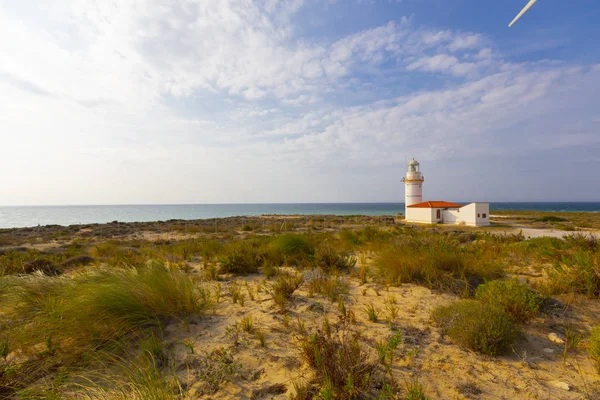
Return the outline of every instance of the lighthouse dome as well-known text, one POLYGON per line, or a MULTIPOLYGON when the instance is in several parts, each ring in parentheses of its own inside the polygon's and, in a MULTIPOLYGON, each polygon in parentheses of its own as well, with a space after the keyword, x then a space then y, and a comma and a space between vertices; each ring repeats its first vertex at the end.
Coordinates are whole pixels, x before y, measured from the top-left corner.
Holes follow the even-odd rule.
POLYGON ((418 166, 420 165, 414 158, 407 164, 410 166, 418 166))

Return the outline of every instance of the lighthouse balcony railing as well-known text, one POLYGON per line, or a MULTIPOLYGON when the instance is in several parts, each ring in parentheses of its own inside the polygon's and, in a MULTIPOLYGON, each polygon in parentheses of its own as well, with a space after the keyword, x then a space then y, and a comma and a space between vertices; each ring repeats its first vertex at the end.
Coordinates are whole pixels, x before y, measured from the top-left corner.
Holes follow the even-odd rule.
POLYGON ((409 181, 424 181, 424 176, 422 175, 418 177, 403 177, 401 181, 404 182, 409 181))

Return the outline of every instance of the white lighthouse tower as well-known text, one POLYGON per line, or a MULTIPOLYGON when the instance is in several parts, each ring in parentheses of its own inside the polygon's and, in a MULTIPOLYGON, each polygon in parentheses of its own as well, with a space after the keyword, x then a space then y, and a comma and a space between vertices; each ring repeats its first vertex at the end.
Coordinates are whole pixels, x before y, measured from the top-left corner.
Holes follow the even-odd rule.
POLYGON ((408 170, 406 176, 402 180, 405 184, 405 216, 407 216, 407 207, 414 204, 421 203, 422 201, 422 185, 424 181, 423 174, 419 170, 419 163, 413 158, 408 164, 408 170))

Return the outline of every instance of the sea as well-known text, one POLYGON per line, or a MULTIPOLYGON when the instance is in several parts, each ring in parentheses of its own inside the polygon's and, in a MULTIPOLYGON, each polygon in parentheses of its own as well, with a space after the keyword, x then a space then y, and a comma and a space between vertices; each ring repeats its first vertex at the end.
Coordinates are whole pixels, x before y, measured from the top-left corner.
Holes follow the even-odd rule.
MULTIPOLYGON (((57 206, 0 206, 0 228, 9 228, 51 225, 72 225, 114 222, 148 222, 175 219, 187 220, 219 218, 235 216, 280 215, 363 215, 374 216, 403 214, 405 203, 311 203, 289 204, 195 204, 173 205, 101 205, 57 206)), ((490 206, 491 212, 495 210, 526 210, 562 212, 600 212, 600 202, 491 202, 490 206)))

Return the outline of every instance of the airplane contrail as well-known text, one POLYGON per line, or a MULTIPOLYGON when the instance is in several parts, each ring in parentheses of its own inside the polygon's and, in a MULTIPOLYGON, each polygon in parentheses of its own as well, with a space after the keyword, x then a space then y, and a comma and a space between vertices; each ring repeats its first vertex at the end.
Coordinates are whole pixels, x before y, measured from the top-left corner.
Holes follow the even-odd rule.
POLYGON ((529 2, 521 11, 510 23, 508 26, 510 27, 522 17, 537 1, 538 0, 530 0, 529 2))

